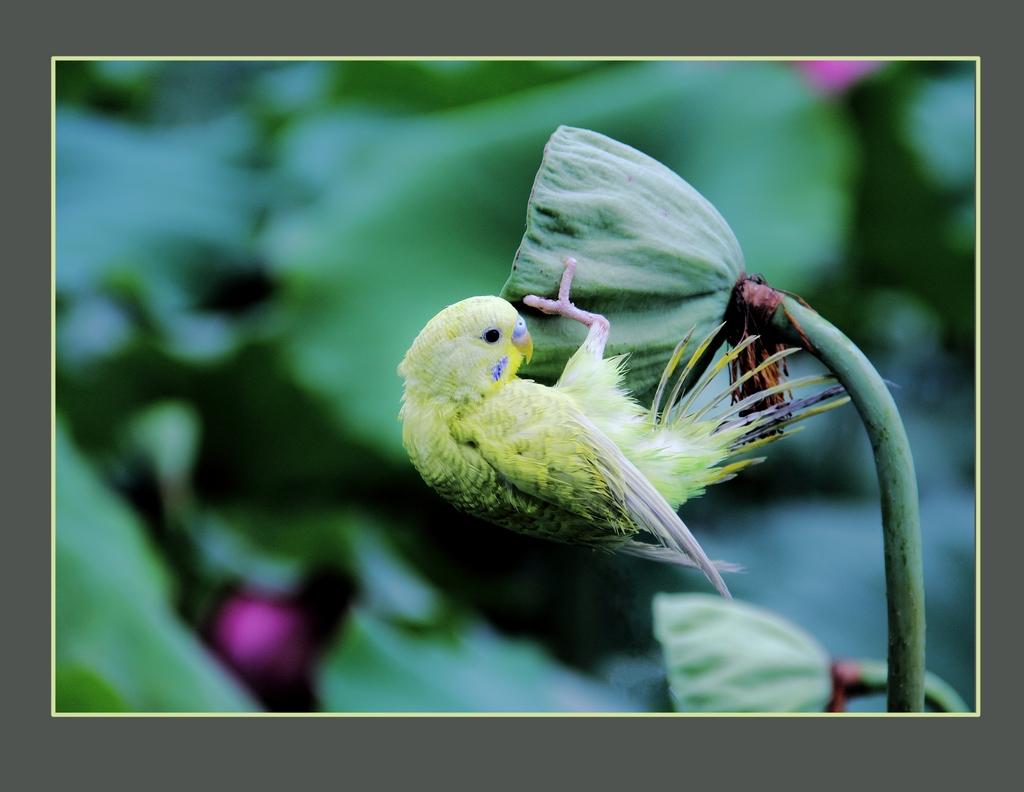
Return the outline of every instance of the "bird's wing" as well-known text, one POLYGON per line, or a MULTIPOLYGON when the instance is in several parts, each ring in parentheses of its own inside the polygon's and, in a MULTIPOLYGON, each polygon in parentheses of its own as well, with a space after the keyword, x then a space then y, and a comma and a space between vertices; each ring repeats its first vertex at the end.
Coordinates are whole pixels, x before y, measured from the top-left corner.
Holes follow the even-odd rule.
POLYGON ((531 382, 515 381, 490 396, 476 409, 467 411, 453 429, 457 439, 470 444, 507 484, 525 493, 599 524, 605 524, 625 537, 631 535, 642 527, 634 524, 626 509, 619 455, 601 455, 590 437, 591 429, 570 399, 548 388, 531 382))
POLYGON ((730 594, 716 567, 666 500, 605 434, 576 407, 572 399, 556 390, 531 382, 517 381, 492 394, 477 409, 467 412, 457 428, 466 442, 474 443, 483 459, 511 486, 628 537, 638 529, 647 531, 664 547, 692 560, 707 576, 723 596, 730 594))

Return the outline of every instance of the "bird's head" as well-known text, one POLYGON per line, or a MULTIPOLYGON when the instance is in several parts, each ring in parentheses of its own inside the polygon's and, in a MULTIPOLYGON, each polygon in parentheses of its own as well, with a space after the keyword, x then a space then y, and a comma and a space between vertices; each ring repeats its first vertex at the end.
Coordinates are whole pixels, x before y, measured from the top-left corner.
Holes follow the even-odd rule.
POLYGON ((440 397, 463 401, 483 397, 503 386, 515 376, 524 359, 528 362, 532 356, 533 344, 525 322, 512 305, 503 299, 489 296, 469 298, 447 307, 431 319, 417 337, 398 368, 398 372, 405 380, 406 394, 415 393, 427 397, 440 397))

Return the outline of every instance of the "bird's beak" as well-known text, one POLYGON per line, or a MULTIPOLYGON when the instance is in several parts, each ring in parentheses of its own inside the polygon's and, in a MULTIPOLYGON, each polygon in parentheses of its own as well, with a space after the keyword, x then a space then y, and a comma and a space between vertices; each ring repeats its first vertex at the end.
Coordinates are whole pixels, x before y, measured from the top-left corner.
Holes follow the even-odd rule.
POLYGON ((531 337, 529 331, 524 331, 518 338, 513 337, 512 343, 523 355, 528 364, 531 360, 533 352, 533 342, 531 337))

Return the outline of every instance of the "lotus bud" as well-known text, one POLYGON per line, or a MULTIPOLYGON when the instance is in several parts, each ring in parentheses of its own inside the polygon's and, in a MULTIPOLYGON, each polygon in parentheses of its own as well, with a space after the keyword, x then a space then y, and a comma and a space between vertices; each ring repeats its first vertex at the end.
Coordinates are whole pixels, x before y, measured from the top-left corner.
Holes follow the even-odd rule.
MULTIPOLYGON (((573 284, 573 301, 610 319, 613 331, 608 348, 609 354, 631 353, 627 384, 642 399, 650 396, 677 342, 692 329, 694 338, 702 338, 723 321, 736 282, 744 272, 743 255, 733 232, 712 204, 669 168, 631 147, 592 131, 562 126, 549 138, 528 204, 526 231, 501 296, 514 302, 529 294, 548 294, 558 282, 568 255, 579 261, 578 275, 573 284)), ((583 338, 578 322, 544 318, 530 323, 537 353, 527 372, 541 381, 554 381, 583 338)))
POLYGON ((670 595, 662 594, 655 597, 653 605, 655 634, 662 647, 675 706, 681 712, 823 712, 832 695, 831 661, 824 648, 799 628, 769 611, 739 601, 698 594, 670 595))

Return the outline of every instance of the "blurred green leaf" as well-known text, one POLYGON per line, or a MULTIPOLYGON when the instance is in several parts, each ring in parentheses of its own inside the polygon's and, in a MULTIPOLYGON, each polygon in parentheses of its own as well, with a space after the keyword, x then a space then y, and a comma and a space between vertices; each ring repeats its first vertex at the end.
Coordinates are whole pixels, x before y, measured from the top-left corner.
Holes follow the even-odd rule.
POLYGON ((857 234, 851 241, 850 259, 844 282, 813 296, 812 303, 859 344, 858 332, 883 318, 864 310, 860 300, 848 299, 851 292, 867 293, 878 288, 906 290, 927 303, 942 321, 943 344, 956 346, 962 355, 973 355, 975 327, 974 261, 973 128, 973 64, 949 64, 942 77, 932 77, 912 63, 889 69, 864 86, 859 98, 863 169, 858 192, 857 234))
POLYGON ((330 72, 333 85, 333 97, 343 102, 363 103, 379 107, 430 112, 483 101, 552 82, 573 77, 581 72, 601 67, 602 63, 562 61, 394 61, 376 62, 354 61, 331 64, 330 72))
POLYGON ((145 60, 134 61, 126 60, 114 60, 112 61, 99 61, 90 63, 99 81, 127 88, 136 88, 150 80, 159 70, 161 65, 159 61, 145 60))
POLYGON ((255 180, 240 164, 252 140, 248 123, 238 116, 213 122, 162 129, 137 127, 62 108, 56 116, 56 155, 60 163, 56 184, 57 244, 56 288, 58 296, 71 303, 103 293, 142 310, 136 322, 155 322, 172 345, 201 356, 220 353, 232 341, 229 330, 215 317, 198 313, 212 286, 242 266, 247 256, 260 194, 255 180))
POLYGON ((555 663, 538 648, 526 642, 503 639, 481 625, 472 625, 453 634, 412 632, 391 625, 359 608, 351 613, 342 632, 321 668, 319 686, 324 708, 337 711, 445 712, 458 711, 623 711, 631 706, 596 682, 584 678, 555 663))
POLYGON ((253 99, 261 110, 283 115, 303 112, 323 104, 329 97, 332 69, 332 63, 320 61, 306 61, 302 62, 282 64, 277 68, 264 73, 255 82, 253 99))
POLYGON ((101 484, 70 440, 62 424, 58 423, 56 442, 57 491, 56 496, 56 616, 57 710, 110 705, 135 711, 218 711, 255 709, 255 704, 205 651, 169 606, 170 584, 166 570, 148 542, 132 512, 101 484))
POLYGON ((241 256, 251 230, 252 180, 232 161, 241 158, 249 136, 244 122, 237 118, 209 124, 163 130, 139 128, 76 112, 60 111, 57 118, 56 147, 60 166, 57 184, 57 288, 59 293, 80 291, 105 284, 118 283, 146 289, 155 301, 189 300, 189 294, 225 255, 241 256), (221 257, 191 256, 216 252, 221 257))
POLYGON ((356 539, 356 567, 365 606, 376 615, 404 622, 425 624, 436 623, 444 608, 444 600, 440 593, 428 583, 390 546, 378 534, 377 530, 368 530, 363 519, 363 527, 356 539))
POLYGON ((770 611, 741 602, 703 594, 663 595, 656 596, 653 604, 655 633, 662 646, 672 691, 678 710, 697 712, 823 712, 831 694, 830 660, 824 649, 805 632, 770 611))
POLYGON ((956 64, 961 67, 951 74, 923 82, 909 106, 904 123, 907 135, 929 176, 946 189, 971 189, 974 184, 975 152, 975 78, 973 64, 956 64))
POLYGON ((58 698, 57 710, 63 712, 122 712, 130 709, 115 689, 93 669, 85 666, 66 663, 58 666, 55 677, 55 686, 58 698))

